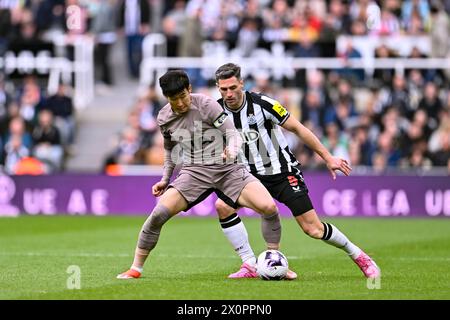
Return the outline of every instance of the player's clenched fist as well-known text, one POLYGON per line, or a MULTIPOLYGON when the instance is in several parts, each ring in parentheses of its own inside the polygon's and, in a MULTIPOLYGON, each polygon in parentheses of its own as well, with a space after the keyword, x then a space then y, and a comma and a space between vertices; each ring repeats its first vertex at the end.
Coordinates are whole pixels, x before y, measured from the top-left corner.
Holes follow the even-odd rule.
POLYGON ((161 196, 164 192, 169 182, 161 181, 152 186, 152 194, 157 197, 161 196))

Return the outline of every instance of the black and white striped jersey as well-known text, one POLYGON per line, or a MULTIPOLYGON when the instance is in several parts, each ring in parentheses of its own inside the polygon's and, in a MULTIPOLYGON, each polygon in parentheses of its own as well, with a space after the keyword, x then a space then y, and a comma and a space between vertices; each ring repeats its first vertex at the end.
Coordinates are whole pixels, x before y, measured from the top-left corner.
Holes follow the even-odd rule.
POLYGON ((243 105, 237 110, 228 109, 222 98, 218 100, 231 120, 233 121, 236 128, 240 131, 244 141, 243 150, 240 154, 240 161, 245 164, 248 170, 253 174, 266 175, 270 175, 288 172, 292 172, 294 167, 298 166, 299 164, 289 147, 280 127, 288 118, 290 114, 279 102, 269 97, 262 94, 246 91, 243 105))

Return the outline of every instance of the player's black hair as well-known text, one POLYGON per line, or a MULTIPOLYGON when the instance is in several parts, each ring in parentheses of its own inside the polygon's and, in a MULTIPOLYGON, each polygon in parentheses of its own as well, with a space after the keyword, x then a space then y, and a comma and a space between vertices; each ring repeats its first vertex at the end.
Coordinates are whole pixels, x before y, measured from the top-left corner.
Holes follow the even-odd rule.
POLYGON ((235 77, 239 80, 241 80, 241 69, 239 65, 231 63, 227 63, 218 68, 215 73, 216 82, 217 82, 221 79, 228 79, 234 76, 235 77))
POLYGON ((170 97, 175 96, 181 92, 185 89, 189 89, 190 83, 188 76, 185 71, 181 70, 170 70, 163 75, 159 79, 159 84, 165 97, 170 97))

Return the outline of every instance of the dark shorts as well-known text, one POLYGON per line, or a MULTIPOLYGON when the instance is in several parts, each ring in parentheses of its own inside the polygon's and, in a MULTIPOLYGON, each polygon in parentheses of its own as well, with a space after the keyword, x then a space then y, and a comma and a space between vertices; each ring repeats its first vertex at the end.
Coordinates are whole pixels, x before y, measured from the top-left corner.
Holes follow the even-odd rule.
MULTIPOLYGON (((305 183, 301 170, 297 167, 295 167, 292 172, 265 176, 263 175, 254 174, 255 177, 262 182, 273 198, 286 205, 294 216, 299 216, 314 208, 308 194, 308 189, 305 183)), ((228 204, 226 200, 218 194, 219 198, 228 204)))

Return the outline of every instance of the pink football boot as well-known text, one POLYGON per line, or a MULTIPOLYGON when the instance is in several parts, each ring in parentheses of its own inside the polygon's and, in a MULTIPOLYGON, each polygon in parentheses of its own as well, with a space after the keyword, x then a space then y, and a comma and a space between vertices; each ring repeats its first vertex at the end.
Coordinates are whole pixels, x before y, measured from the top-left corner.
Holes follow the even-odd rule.
POLYGON ((236 279, 241 278, 258 278, 258 275, 256 271, 256 267, 253 267, 247 263, 244 262, 238 271, 229 275, 228 278, 236 279))
POLYGON ((380 269, 372 259, 366 253, 362 251, 359 256, 355 259, 353 260, 358 266, 367 278, 376 278, 380 277, 381 273, 380 269))
POLYGON ((293 280, 297 279, 297 274, 293 271, 289 269, 287 272, 286 277, 283 279, 288 280, 293 280))

